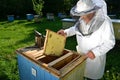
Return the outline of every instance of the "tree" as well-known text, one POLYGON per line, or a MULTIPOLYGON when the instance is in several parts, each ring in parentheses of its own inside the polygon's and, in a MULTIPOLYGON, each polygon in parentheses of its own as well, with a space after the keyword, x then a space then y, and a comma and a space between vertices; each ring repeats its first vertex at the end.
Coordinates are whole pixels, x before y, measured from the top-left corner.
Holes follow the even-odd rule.
POLYGON ((42 0, 32 0, 33 4, 33 9, 36 13, 37 14, 41 16, 42 16, 42 12, 44 1, 42 0))
POLYGON ((70 9, 75 5, 78 0, 64 0, 64 12, 69 13, 70 9))

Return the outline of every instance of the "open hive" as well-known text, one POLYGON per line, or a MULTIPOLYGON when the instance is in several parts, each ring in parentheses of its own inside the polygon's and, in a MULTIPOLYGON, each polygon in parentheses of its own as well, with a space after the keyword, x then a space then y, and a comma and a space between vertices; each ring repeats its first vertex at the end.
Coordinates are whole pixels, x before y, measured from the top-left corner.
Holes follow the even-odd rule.
MULTIPOLYGON (((56 46, 53 46, 49 40, 51 40, 47 37, 53 38, 52 37, 53 35, 54 37, 53 37, 55 40, 55 37, 56 36, 56 39, 58 39, 56 35, 56 33, 55 36, 53 34, 54 34, 54 32, 53 32, 49 34, 49 32, 48 32, 46 37, 48 38, 45 41, 45 43, 43 48, 40 48, 33 46, 19 49, 15 52, 17 52, 18 56, 22 55, 23 56, 28 60, 33 63, 36 64, 38 65, 36 66, 40 66, 38 67, 44 69, 44 71, 40 72, 46 74, 47 71, 47 75, 49 74, 52 76, 50 77, 55 77, 55 79, 50 78, 50 80, 81 80, 83 79, 84 69, 84 62, 85 58, 79 54, 70 50, 65 49, 63 48, 58 49, 58 47, 56 43, 56 46), (50 44, 54 47, 56 48, 49 47, 45 47, 49 44, 50 46, 50 44), (46 49, 50 49, 51 50, 46 50, 46 49), (56 51, 57 48, 59 51, 56 51), (51 37, 50 35, 51 35, 52 35, 51 37)), ((47 80, 45 76, 42 76, 40 78, 40 80, 42 79, 42 80, 47 80), (44 79, 42 78, 43 77, 44 77, 44 79)), ((25 61, 20 62, 20 61, 18 61, 18 64, 24 63, 25 61)), ((23 73, 24 75, 24 71, 20 71, 22 75, 23 73)), ((63 40, 62 38, 62 42, 65 43, 65 39, 63 40)), ((64 43, 62 46, 60 43, 61 47, 64 47, 64 43)), ((29 66, 29 67, 31 66, 27 65, 25 66, 29 66)), ((19 56, 18 58, 18 60, 19 60, 19 56)), ((21 70, 20 68, 19 70, 21 70)))

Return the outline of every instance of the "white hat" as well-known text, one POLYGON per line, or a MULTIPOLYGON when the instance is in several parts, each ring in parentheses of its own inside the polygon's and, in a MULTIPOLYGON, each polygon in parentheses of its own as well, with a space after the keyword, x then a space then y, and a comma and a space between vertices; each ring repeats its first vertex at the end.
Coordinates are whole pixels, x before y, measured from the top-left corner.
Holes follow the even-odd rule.
POLYGON ((73 7, 70 11, 70 13, 74 16, 80 16, 94 12, 99 9, 100 9, 100 7, 94 4, 92 0, 79 0, 76 5, 76 6, 73 7))

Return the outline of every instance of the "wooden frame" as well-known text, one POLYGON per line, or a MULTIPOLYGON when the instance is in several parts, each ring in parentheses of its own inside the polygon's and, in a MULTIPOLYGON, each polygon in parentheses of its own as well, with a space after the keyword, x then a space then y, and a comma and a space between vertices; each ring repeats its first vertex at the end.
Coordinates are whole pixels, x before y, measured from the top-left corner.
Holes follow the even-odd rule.
POLYGON ((66 37, 60 35, 54 32, 47 29, 46 32, 47 30, 46 37, 44 45, 44 54, 47 55, 51 55, 58 56, 62 55, 62 51, 63 52, 66 40, 66 37))

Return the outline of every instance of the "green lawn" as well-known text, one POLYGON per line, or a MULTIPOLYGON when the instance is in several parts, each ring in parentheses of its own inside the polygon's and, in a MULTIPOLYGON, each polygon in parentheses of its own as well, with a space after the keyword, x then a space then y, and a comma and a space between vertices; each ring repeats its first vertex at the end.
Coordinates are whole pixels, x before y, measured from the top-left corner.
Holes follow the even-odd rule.
MULTIPOLYGON (((41 33, 45 35, 46 33, 45 29, 49 29, 56 32, 57 31, 62 28, 62 22, 58 19, 57 19, 54 21, 47 21, 46 19, 42 19, 44 20, 40 23, 34 23, 34 21, 20 20, 15 20, 14 22, 2 21, 0 23, 0 80, 19 80, 19 75, 18 70, 17 59, 16 55, 15 50, 19 48, 28 46, 33 45, 34 45, 34 30, 38 30, 41 33)), ((103 79, 104 80, 120 80, 120 60, 119 62, 120 58, 120 41, 117 41, 117 44, 114 49, 111 50, 107 55, 107 60, 105 72, 103 79)), ((75 37, 70 37, 72 38, 68 38, 66 44, 66 48, 71 50, 75 50, 75 48, 76 42, 75 37)))

